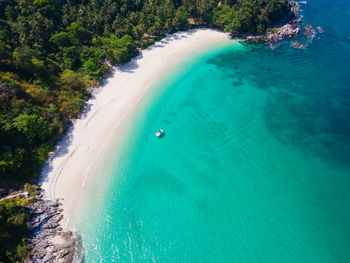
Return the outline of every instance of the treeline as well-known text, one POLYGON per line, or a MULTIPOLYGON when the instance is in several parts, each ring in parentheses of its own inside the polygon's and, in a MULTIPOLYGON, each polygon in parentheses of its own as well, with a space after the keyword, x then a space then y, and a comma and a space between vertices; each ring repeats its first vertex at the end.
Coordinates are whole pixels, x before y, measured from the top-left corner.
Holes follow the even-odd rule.
MULTIPOLYGON (((144 48, 163 36, 165 32, 173 32, 180 29, 185 29, 194 24, 203 24, 231 32, 262 32, 286 16, 289 12, 287 0, 106 0, 0 0, 0 188, 6 187, 17 188, 25 182, 37 178, 41 167, 55 143, 63 133, 70 119, 78 117, 90 95, 90 88, 94 86, 109 72, 111 64, 125 63, 138 54, 138 47, 144 48)), ((1 250, 0 261, 11 261, 16 249, 5 253, 1 250)), ((11 214, 12 209, 0 207, 0 220, 11 214)), ((8 233, 5 222, 0 221, 0 232, 8 233)), ((0 245, 3 240, 0 234, 0 245)))
POLYGON ((213 10, 212 25, 226 31, 238 34, 255 33, 264 33, 269 28, 278 22, 288 17, 290 10, 287 1, 283 0, 238 0, 236 1, 231 1, 235 3, 232 5, 223 4, 213 10))

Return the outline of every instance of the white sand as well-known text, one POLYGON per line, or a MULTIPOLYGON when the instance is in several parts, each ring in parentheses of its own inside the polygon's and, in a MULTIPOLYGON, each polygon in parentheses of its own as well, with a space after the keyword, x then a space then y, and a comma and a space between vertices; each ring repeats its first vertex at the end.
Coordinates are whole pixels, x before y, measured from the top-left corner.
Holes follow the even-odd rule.
POLYGON ((62 223, 63 228, 67 228, 67 221, 73 212, 87 176, 89 172, 94 170, 106 152, 111 139, 121 126, 126 117, 130 116, 151 85, 167 72, 180 64, 193 54, 203 52, 203 49, 208 48, 214 45, 225 44, 229 39, 228 34, 208 29, 203 29, 177 33, 169 36, 145 50, 128 64, 115 68, 110 77, 105 80, 105 84, 94 91, 92 97, 87 104, 87 108, 82 117, 77 120, 58 144, 55 151, 44 166, 42 173, 43 182, 42 187, 45 192, 45 197, 50 199, 62 198, 64 219, 62 223))

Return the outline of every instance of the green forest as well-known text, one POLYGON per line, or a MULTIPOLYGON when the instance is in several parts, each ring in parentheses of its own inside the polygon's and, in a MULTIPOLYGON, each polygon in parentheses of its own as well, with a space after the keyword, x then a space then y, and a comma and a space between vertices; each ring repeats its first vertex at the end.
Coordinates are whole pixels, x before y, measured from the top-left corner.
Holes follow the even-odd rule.
MULTIPOLYGON (((91 91, 110 70, 110 65, 126 63, 143 49, 170 33, 198 25, 217 28, 232 33, 262 33, 289 15, 288 0, 101 0, 0 0, 0 190, 0 198, 8 193, 8 189, 21 189, 26 182, 34 182, 38 177, 42 165, 71 120, 80 115, 91 91)), ((25 239, 28 232, 26 221, 31 216, 20 201, 0 201, 0 262, 12 262, 21 261, 27 253, 25 239)))

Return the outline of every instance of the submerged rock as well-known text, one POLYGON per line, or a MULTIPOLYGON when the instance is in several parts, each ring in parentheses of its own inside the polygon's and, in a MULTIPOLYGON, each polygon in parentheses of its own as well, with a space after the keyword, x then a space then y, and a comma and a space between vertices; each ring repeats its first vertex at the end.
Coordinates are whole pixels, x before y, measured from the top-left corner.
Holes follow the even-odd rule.
POLYGON ((310 25, 309 25, 305 27, 305 30, 304 35, 311 38, 314 38, 316 33, 312 26, 310 25))
POLYGON ((291 45, 292 47, 296 48, 300 48, 301 44, 300 43, 295 41, 296 42, 292 42, 291 45))
POLYGON ((266 42, 266 36, 264 35, 258 35, 256 36, 249 36, 245 38, 245 42, 249 44, 253 44, 255 45, 262 44, 266 42))
POLYGON ((298 43, 300 42, 295 41, 294 40, 291 44, 292 47, 296 48, 301 49, 305 47, 305 45, 298 43))
POLYGON ((324 34, 324 31, 319 25, 317 28, 318 32, 322 34, 323 32, 324 34))

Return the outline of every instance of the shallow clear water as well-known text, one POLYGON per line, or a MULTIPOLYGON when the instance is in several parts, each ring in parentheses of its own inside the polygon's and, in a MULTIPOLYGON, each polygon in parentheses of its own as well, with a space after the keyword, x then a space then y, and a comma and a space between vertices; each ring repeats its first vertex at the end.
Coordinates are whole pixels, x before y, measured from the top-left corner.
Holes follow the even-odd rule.
POLYGON ((132 132, 122 147, 121 155, 110 156, 105 160, 106 169, 100 169, 89 189, 89 203, 76 219, 83 242, 86 262, 350 262, 350 37, 350 3, 344 0, 334 1, 322 0, 303 5, 304 23, 323 27, 325 34, 317 34, 313 41, 300 36, 298 41, 309 44, 305 50, 293 49, 287 40, 273 51, 265 47, 251 47, 235 43, 220 50, 216 49, 194 58, 178 71, 161 83, 156 94, 143 101, 130 128, 132 132), (166 133, 162 139, 155 138, 155 132, 162 127, 166 133))

